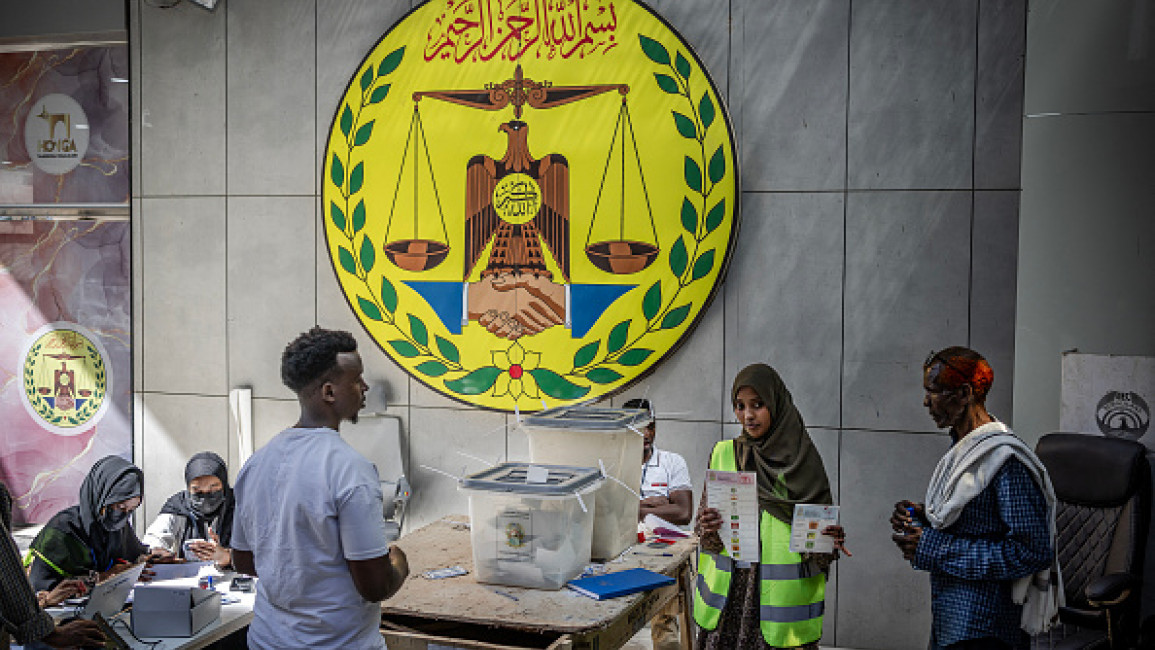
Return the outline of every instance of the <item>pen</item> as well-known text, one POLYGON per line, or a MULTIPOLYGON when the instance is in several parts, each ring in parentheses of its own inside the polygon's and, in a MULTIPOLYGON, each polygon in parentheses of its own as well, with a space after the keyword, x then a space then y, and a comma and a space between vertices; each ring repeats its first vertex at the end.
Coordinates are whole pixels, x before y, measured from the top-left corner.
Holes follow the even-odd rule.
POLYGON ((670 552, 666 552, 654 553, 649 552, 635 551, 634 553, 637 555, 655 556, 666 557, 673 557, 674 554, 670 552))
POLYGON ((514 601, 519 601, 519 598, 509 593, 500 590, 494 589, 493 591, 494 593, 505 597, 510 599, 514 601))

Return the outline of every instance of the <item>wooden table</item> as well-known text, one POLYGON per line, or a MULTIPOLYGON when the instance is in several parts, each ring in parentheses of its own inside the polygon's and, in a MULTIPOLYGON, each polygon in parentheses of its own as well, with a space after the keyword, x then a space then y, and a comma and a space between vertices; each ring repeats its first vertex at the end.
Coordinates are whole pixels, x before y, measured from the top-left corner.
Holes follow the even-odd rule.
POLYGON ((478 583, 473 572, 470 531, 467 516, 450 516, 403 536, 397 543, 407 556, 411 575, 398 593, 382 603, 383 633, 391 650, 424 650, 432 644, 473 650, 539 648, 554 650, 615 650, 623 645, 674 598, 680 603, 683 648, 690 649, 689 602, 689 562, 696 543, 691 537, 661 550, 642 545, 633 547, 606 567, 612 572, 640 566, 677 578, 675 585, 615 599, 597 601, 567 589, 550 591, 478 583), (471 571, 465 576, 432 580, 420 576, 424 571, 458 565, 471 571))

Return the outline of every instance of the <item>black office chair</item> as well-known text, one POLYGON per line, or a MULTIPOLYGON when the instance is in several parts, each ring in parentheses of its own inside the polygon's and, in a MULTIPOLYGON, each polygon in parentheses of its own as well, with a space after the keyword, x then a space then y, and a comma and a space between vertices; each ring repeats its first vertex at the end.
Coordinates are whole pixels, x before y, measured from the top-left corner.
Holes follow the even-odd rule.
POLYGON ((1054 433, 1041 438, 1035 450, 1049 472, 1058 500, 1056 515, 1057 531, 1056 547, 1064 583, 1066 606, 1060 609, 1059 640, 1051 646, 1057 650, 1126 649, 1137 647, 1144 557, 1150 515, 1151 473, 1144 446, 1133 441, 1082 434, 1054 433))

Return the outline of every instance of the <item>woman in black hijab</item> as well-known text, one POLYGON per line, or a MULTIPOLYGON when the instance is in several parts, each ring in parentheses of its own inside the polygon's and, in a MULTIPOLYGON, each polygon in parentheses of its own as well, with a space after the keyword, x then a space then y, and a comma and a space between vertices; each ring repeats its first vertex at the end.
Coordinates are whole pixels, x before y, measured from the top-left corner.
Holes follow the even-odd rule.
POLYGON ((233 493, 229 486, 226 464, 216 453, 202 452, 193 456, 186 465, 184 475, 187 489, 171 496, 162 508, 160 514, 149 527, 143 541, 163 555, 180 556, 185 542, 189 542, 186 559, 212 561, 221 569, 232 565, 230 545, 234 504, 233 493))
POLYGON ((78 505, 61 510, 48 522, 34 540, 30 550, 31 564, 29 577, 35 589, 48 591, 67 578, 87 576, 94 571, 104 577, 138 561, 150 551, 142 544, 129 524, 129 516, 141 503, 143 492, 143 474, 138 467, 118 456, 107 456, 94 464, 81 485, 78 505))

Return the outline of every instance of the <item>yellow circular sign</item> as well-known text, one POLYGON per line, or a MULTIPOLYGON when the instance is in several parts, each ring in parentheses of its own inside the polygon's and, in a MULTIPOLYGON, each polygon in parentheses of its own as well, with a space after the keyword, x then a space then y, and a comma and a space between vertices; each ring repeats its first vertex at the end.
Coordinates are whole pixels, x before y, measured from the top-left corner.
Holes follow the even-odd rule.
POLYGON ((104 360, 106 356, 97 338, 85 329, 73 323, 54 323, 41 328, 30 340, 23 357, 23 403, 29 414, 48 430, 61 435, 72 436, 88 430, 102 417, 107 408, 108 379, 104 360))
POLYGON ((494 188, 492 199, 492 203, 498 217, 503 221, 516 225, 527 223, 535 218, 542 205, 541 192, 537 182, 534 178, 525 174, 514 172, 498 180, 494 188))
POLYGON ((356 71, 337 109, 326 148, 322 192, 326 241, 340 286, 359 320, 390 357, 414 377, 449 397, 492 410, 527 411, 596 399, 621 390, 651 371, 690 334, 723 278, 737 230, 738 177, 737 156, 729 120, 715 85, 687 43, 647 6, 631 0, 592 0, 576 3, 435 0, 418 6, 381 38, 356 71))

